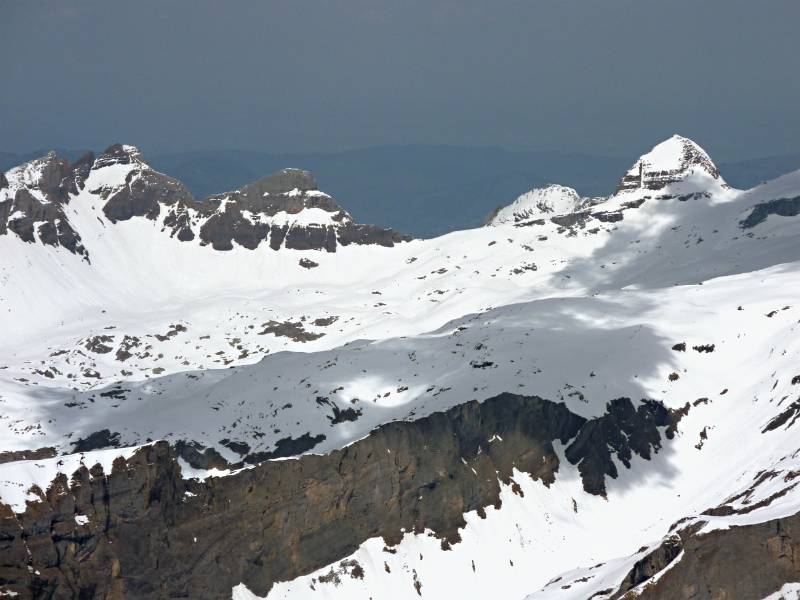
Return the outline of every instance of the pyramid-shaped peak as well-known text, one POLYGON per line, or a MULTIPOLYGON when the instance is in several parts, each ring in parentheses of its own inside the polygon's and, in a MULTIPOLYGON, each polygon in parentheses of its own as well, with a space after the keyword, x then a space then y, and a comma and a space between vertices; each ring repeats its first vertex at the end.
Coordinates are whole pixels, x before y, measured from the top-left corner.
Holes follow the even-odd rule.
POLYGON ((713 162, 707 153, 691 139, 676 134, 657 145, 649 152, 640 158, 651 170, 672 170, 694 164, 714 167, 713 162))
POLYGON ((639 189, 658 190, 670 184, 682 181, 691 173, 702 172, 713 178, 722 182, 718 169, 706 151, 691 139, 675 134, 657 145, 637 160, 620 181, 617 192, 639 189))

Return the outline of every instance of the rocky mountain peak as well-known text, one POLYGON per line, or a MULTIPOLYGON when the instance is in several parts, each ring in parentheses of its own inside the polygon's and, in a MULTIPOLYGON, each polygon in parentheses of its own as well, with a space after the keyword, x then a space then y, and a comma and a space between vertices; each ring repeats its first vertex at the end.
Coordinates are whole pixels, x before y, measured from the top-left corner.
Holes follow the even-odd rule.
POLYGON ((309 171, 291 168, 285 168, 235 190, 214 195, 203 201, 223 212, 231 210, 238 211, 242 210, 272 218, 281 211, 294 216, 307 208, 317 208, 328 213, 335 213, 337 221, 352 219, 336 202, 331 196, 320 191, 313 176, 309 171))
POLYGON ((143 160, 141 151, 134 145, 113 144, 98 156, 93 166, 98 169, 107 166, 115 164, 126 164, 139 163, 143 166, 147 166, 143 160))
POLYGON ((26 243, 40 243, 52 246, 61 246, 73 253, 89 259, 79 235, 71 226, 64 212, 64 206, 69 200, 71 194, 77 194, 90 170, 94 156, 86 155, 73 165, 52 151, 43 157, 27 162, 9 171, 0 178, 0 235, 13 233, 26 243))
POLYGON ((68 194, 74 187, 74 181, 70 176, 72 171, 72 167, 67 159, 58 157, 56 153, 51 151, 41 160, 38 172, 38 180, 35 184, 47 198, 52 199, 65 200, 68 194))
POLYGON ((639 158, 621 179, 617 189, 617 193, 638 189, 658 190, 670 184, 685 180, 690 174, 700 172, 724 183, 716 166, 708 155, 700 146, 689 139, 676 134, 655 146, 650 151, 639 158))
MULTIPOLYGON (((350 214, 331 196, 319 190, 312 174, 308 171, 292 168, 286 168, 236 190, 214 195, 195 205, 196 212, 205 219, 199 230, 200 244, 210 244, 215 250, 231 250, 235 244, 254 249, 264 242, 275 251, 283 247, 298 250, 323 249, 333 253, 338 245, 345 246, 352 243, 391 246, 410 238, 391 229, 356 223, 350 214)), ((183 219, 184 224, 177 235, 178 239, 187 240, 193 239, 187 219, 183 219)), ((171 221, 182 221, 177 211, 171 221)))
MULTIPOLYGON (((372 244, 390 246, 410 238, 391 229, 356 223, 351 216, 333 197, 319 190, 313 175, 308 170, 285 168, 236 190, 198 199, 179 181, 150 167, 144 160, 139 149, 133 145, 113 144, 95 158, 90 152, 72 164, 54 152, 8 171, 0 181, 0 235, 12 233, 27 242, 60 246, 89 260, 89 251, 82 246, 79 233, 74 229, 63 206, 80 194, 95 198, 105 218, 113 224, 140 218, 160 224, 161 231, 181 242, 212 246, 214 250, 232 250, 235 244, 253 250, 262 244, 272 249, 317 250, 335 251, 337 247, 352 244, 372 244)), ((79 208, 88 210, 90 203, 81 202, 79 208)))
POLYGON ((76 193, 83 183, 94 161, 93 153, 86 154, 73 164, 67 159, 59 156, 52 150, 46 155, 23 164, 2 175, 1 181, 5 181, 5 185, 0 184, 0 188, 9 187, 13 195, 20 193, 33 193, 42 202, 66 202, 70 193, 76 193))

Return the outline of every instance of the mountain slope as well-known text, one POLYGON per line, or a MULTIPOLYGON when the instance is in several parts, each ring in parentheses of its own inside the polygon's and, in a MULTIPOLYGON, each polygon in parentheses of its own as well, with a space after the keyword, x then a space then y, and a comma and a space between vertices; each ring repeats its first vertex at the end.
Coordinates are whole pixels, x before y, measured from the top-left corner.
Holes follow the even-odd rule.
MULTIPOLYGON (((307 172, 289 171, 229 194, 197 202, 179 183, 150 170, 132 148, 109 149, 85 172, 59 162, 51 179, 12 171, 3 196, 61 209, 52 223, 67 222, 86 252, 41 239, 41 218, 28 213, 35 239, 27 241, 10 227, 0 238, 1 323, 8 340, 0 355, 0 500, 0 543, 12 560, 0 564, 7 590, 35 596, 32 590, 155 597, 161 592, 192 597, 347 598, 485 597, 610 598, 649 583, 670 564, 679 588, 712 531, 790 518, 800 509, 794 487, 798 374, 797 313, 800 170, 744 192, 727 186, 706 153, 687 138, 673 137, 635 161, 613 196, 588 202, 566 187, 523 196, 488 227, 403 243, 392 231, 374 243, 346 243, 351 221, 342 207, 320 192, 307 172), (333 229, 336 247, 269 246, 280 218, 303 230, 333 229), (267 236, 241 236, 239 215, 253 226, 270 224, 267 236), (203 227, 232 235, 204 237, 203 227), (182 227, 196 237, 181 241, 182 227)), ((763 589, 752 585, 745 597, 759 600, 788 582, 785 565, 765 572, 763 589)), ((719 575, 697 598, 737 585, 731 575, 719 575)))

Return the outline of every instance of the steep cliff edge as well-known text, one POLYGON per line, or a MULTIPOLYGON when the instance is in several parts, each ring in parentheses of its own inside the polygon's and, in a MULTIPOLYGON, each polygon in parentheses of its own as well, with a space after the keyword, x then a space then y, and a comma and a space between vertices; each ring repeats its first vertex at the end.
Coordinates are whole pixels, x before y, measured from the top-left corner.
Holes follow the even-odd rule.
POLYGON ((388 546, 401 542, 404 532, 429 533, 440 538, 443 550, 459 542, 465 512, 500 506, 501 482, 519 489, 514 479, 514 469, 550 486, 561 468, 553 443, 566 444, 570 462, 580 464, 586 490, 597 494, 613 459, 628 463, 632 452, 647 458, 660 447, 662 427, 673 427, 681 416, 654 402, 640 404, 637 410, 627 398, 610 403, 608 415, 588 421, 559 404, 538 398, 503 394, 481 403, 470 402, 416 421, 388 423, 360 441, 329 454, 266 462, 227 477, 184 481, 174 450, 164 441, 140 449, 127 461, 119 457, 108 475, 99 466, 77 470, 69 481, 61 474, 24 513, 15 515, 7 506, 0 507, 0 576, 4 589, 25 598, 229 598, 232 587, 243 581, 254 592, 265 594, 275 582, 294 578, 346 557, 368 538, 383 537, 388 546))

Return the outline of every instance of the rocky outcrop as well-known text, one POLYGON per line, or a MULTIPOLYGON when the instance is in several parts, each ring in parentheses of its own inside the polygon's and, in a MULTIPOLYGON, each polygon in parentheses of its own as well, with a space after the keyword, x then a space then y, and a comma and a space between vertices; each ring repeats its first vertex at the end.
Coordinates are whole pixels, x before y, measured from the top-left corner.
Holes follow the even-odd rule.
POLYGON ((26 460, 35 460, 55 457, 57 453, 55 448, 51 447, 44 447, 32 450, 4 451, 0 452, 0 464, 11 462, 26 460))
POLYGON ((105 216, 113 223, 120 221, 126 221, 135 217, 143 217, 155 221, 161 213, 163 207, 184 206, 191 205, 195 202, 190 192, 179 182, 163 174, 148 169, 131 171, 127 174, 124 184, 110 193, 107 197, 103 209, 105 216))
POLYGON ((118 144, 113 144, 106 149, 94 162, 94 168, 101 168, 114 165, 126 165, 133 164, 137 162, 141 162, 141 153, 135 146, 118 144))
POLYGON ((785 583, 800 581, 800 513, 761 523, 715 530, 704 534, 699 532, 701 523, 687 527, 663 542, 658 548, 636 563, 613 598, 648 600, 761 600, 780 589, 785 583), (639 584, 636 595, 626 592, 639 584))
POLYGON ((658 401, 643 401, 636 409, 628 398, 621 398, 608 403, 606 413, 602 416, 587 422, 582 426, 576 438, 566 449, 566 458, 573 464, 577 465, 583 480, 584 487, 589 493, 605 495, 605 475, 616 478, 618 474, 614 458, 630 469, 633 453, 647 459, 661 447, 661 437, 658 427, 667 427, 667 435, 671 438, 674 427, 682 415, 678 412, 668 410, 658 401))
POLYGON ((766 220, 769 215, 775 215, 785 217, 791 217, 800 215, 800 196, 788 198, 781 198, 758 204, 754 207, 745 219, 740 222, 741 229, 748 229, 760 224, 766 220))
POLYGON ((785 426, 788 428, 792 426, 800 417, 800 398, 791 403, 780 413, 771 419, 769 423, 763 428, 762 433, 773 431, 785 426))
POLYGON ((636 561, 621 583, 615 595, 614 600, 625 596, 629 591, 646 582, 668 568, 673 561, 680 556, 683 549, 683 543, 681 537, 676 534, 668 537, 658 546, 642 558, 636 561))
POLYGON ((349 226, 339 229, 337 238, 340 244, 344 246, 351 244, 364 245, 377 245, 390 247, 398 243, 411 240, 411 238, 392 229, 366 224, 350 224, 349 226))
POLYGON ((338 245, 358 244, 392 246, 410 238, 390 229, 355 223, 350 215, 330 196, 318 190, 316 182, 310 172, 297 169, 285 169, 235 191, 210 197, 192 208, 206 218, 200 229, 201 244, 211 244, 215 250, 231 250, 234 242, 247 248, 255 249, 263 242, 275 251, 282 247, 297 250, 324 250, 334 253, 338 245), (319 222, 292 222, 296 218, 308 210, 315 210, 319 222))
POLYGON ((433 531, 445 550, 460 540, 459 529, 465 525, 464 513, 500 505, 500 481, 523 493, 512 477, 515 468, 549 487, 561 467, 553 443, 572 444, 572 455, 605 470, 604 462, 586 459, 612 452, 625 456, 622 443, 612 450, 607 444, 622 434, 611 432, 615 424, 631 418, 643 429, 640 442, 630 442, 632 451, 638 452, 659 438, 658 428, 663 419, 646 417, 653 412, 670 414, 663 407, 634 409, 629 399, 612 402, 614 417, 589 421, 569 411, 564 404, 538 398, 503 394, 480 403, 473 401, 416 421, 388 423, 360 441, 326 455, 306 455, 297 459, 265 462, 232 475, 203 481, 182 479, 174 450, 165 441, 140 449, 129 460, 117 459, 110 474, 98 467, 79 469, 69 481, 63 474, 22 515, 0 506, 0 580, 4 588, 24 598, 230 598, 231 587, 243 581, 255 594, 265 594, 276 581, 291 579, 350 555, 366 539, 382 536, 389 546, 400 541, 404 531, 433 531))
POLYGON ((91 154, 85 156, 72 165, 65 159, 61 159, 51 152, 47 156, 12 170, 2 178, 5 185, 0 185, 0 235, 12 233, 27 243, 40 243, 52 246, 61 246, 73 253, 88 258, 88 254, 83 246, 79 235, 72 227, 64 211, 64 204, 68 201, 70 194, 75 194, 83 185, 87 172, 87 165, 94 159, 91 154))

